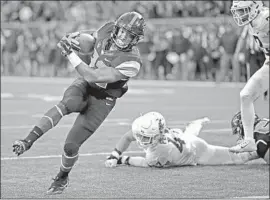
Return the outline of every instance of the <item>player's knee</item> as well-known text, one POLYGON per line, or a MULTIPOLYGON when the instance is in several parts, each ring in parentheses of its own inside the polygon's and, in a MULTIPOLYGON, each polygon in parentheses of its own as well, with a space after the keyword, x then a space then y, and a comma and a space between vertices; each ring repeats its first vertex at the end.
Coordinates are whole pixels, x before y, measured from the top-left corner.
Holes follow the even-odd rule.
POLYGON ((61 114, 61 116, 63 116, 67 114, 68 114, 68 112, 66 106, 62 103, 64 102, 60 102, 56 105, 55 106, 59 114, 61 114))
POLYGON ((66 143, 64 146, 64 151, 66 155, 67 156, 71 157, 77 155, 79 150, 79 145, 74 143, 66 143))
POLYGON ((67 112, 67 114, 69 114, 73 112, 78 112, 82 111, 83 105, 86 103, 84 102, 82 97, 68 97, 64 98, 61 102, 65 107, 67 112))
POLYGON ((247 91, 243 89, 240 93, 240 98, 241 102, 248 102, 252 101, 252 95, 247 91))

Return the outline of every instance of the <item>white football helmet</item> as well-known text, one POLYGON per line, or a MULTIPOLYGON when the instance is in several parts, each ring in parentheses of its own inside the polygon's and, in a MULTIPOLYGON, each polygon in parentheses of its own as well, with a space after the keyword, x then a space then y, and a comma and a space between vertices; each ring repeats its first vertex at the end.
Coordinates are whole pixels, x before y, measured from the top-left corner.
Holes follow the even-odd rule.
POLYGON ((231 11, 234 19, 238 26, 243 26, 249 23, 256 18, 259 13, 263 7, 263 5, 262 1, 233 1, 233 3, 231 7, 231 11))
POLYGON ((134 120, 133 124, 132 125, 132 131, 135 138, 140 147, 144 148, 145 149, 151 146, 155 146, 159 141, 166 128, 166 124, 165 119, 160 113, 156 112, 150 112, 145 114, 134 120))

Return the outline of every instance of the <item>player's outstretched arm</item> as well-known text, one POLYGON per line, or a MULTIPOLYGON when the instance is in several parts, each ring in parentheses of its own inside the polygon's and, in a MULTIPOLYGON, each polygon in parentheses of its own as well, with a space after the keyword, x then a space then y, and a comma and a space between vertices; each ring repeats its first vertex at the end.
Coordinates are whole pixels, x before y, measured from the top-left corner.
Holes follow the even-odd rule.
POLYGON ((124 164, 137 167, 150 167, 147 162, 146 158, 137 156, 137 157, 122 156, 120 159, 120 163, 118 164, 124 164))
POLYGON ((107 160, 105 162, 105 166, 108 167, 114 167, 118 164, 122 164, 120 159, 122 154, 129 146, 132 141, 135 141, 135 139, 131 130, 130 130, 124 134, 121 138, 116 145, 115 149, 114 149, 109 157, 107 157, 107 160))

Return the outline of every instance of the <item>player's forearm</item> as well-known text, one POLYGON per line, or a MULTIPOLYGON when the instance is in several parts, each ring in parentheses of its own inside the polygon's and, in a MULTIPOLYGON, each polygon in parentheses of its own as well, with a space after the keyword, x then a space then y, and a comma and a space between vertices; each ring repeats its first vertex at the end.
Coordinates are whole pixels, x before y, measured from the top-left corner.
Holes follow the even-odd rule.
POLYGON ((88 82, 94 82, 92 83, 98 82, 98 78, 99 79, 97 74, 94 69, 89 67, 86 63, 82 62, 75 68, 78 73, 88 82))
POLYGON ((81 76, 87 81, 91 83, 109 83, 114 82, 120 80, 113 77, 112 78, 111 71, 112 69, 108 67, 102 67, 102 70, 98 69, 90 68, 86 63, 82 61, 76 53, 72 52, 69 56, 68 54, 68 58, 72 65, 81 76))
POLYGON ((146 159, 143 157, 130 157, 128 163, 129 165, 137 167, 149 167, 149 165, 147 163, 146 159))
POLYGON ((244 39, 241 37, 240 37, 237 43, 235 51, 235 54, 238 54, 243 46, 244 43, 244 39))
POLYGON ((128 132, 125 134, 124 134, 116 145, 116 149, 122 153, 123 152, 127 150, 132 141, 134 141, 134 140, 131 136, 130 134, 132 133, 128 132))

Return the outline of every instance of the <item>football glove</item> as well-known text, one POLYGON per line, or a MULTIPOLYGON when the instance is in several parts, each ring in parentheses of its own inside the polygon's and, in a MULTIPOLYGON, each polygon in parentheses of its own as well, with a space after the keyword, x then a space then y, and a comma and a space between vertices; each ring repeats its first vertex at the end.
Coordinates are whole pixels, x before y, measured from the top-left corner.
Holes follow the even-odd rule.
POLYGON ((115 149, 111 154, 112 155, 108 156, 105 162, 105 166, 108 167, 116 167, 118 163, 119 164, 120 164, 119 161, 120 163, 119 157, 120 159, 121 152, 115 149))
POLYGON ((67 38, 69 37, 64 36, 57 45, 57 47, 61 49, 61 54, 66 57, 68 55, 72 53, 73 52, 72 48, 71 39, 67 38))
POLYGON ((79 42, 77 39, 80 35, 80 32, 72 32, 74 33, 70 33, 66 34, 66 36, 71 42, 71 47, 72 49, 77 51, 79 52, 81 50, 79 42))

